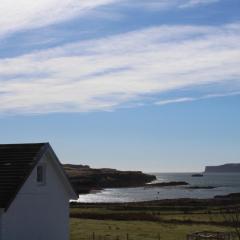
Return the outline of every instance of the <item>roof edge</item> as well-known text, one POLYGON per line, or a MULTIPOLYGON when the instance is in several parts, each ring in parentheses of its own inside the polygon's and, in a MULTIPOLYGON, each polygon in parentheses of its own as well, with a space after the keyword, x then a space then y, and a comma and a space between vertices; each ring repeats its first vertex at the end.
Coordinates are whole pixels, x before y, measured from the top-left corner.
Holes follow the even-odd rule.
MULTIPOLYGON (((4 212, 8 212, 7 211, 16 197, 19 192, 22 188, 25 183, 35 167, 38 163, 47 150, 50 146, 51 145, 47 142, 48 143, 34 143, 37 144, 43 144, 43 145, 39 150, 37 153, 34 158, 34 163, 26 175, 26 176, 23 181, 19 186, 15 192, 13 196, 9 201, 4 209, 4 212)), ((3 145, 19 145, 17 144, 0 144, 3 145)), ((33 143, 24 143, 24 145, 31 144, 35 144, 33 143)))
POLYGON ((56 160, 56 164, 58 165, 59 170, 63 177, 65 182, 68 186, 67 185, 70 194, 73 200, 75 200, 79 198, 79 196, 72 184, 68 176, 63 168, 63 167, 56 154, 50 144, 48 142, 48 149, 55 159, 56 160))

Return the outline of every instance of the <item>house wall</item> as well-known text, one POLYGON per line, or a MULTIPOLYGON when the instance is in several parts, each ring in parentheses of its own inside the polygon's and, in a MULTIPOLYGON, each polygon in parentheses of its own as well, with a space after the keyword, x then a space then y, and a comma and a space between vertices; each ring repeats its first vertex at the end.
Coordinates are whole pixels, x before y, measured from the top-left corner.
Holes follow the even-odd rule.
POLYGON ((15 240, 19 239, 30 240, 69 240, 69 193, 67 193, 62 181, 54 167, 54 164, 49 154, 46 154, 41 160, 38 165, 43 163, 46 167, 46 183, 43 185, 39 185, 36 180, 36 166, 8 210, 3 214, 2 221, 2 240, 15 240))
POLYGON ((2 233, 1 229, 2 231, 2 219, 3 209, 0 208, 0 240, 2 240, 1 231, 2 233))

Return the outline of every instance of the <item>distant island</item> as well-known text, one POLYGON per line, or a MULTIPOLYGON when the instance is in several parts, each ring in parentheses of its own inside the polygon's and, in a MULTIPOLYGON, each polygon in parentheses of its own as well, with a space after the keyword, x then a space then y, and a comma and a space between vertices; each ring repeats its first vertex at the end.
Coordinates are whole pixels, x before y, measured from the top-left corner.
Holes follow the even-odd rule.
POLYGON ((156 180, 156 176, 148 174, 143 173, 140 171, 121 171, 114 169, 105 168, 101 169, 97 169, 91 168, 86 165, 81 165, 65 164, 63 166, 72 184, 76 190, 80 194, 88 193, 91 191, 96 190, 100 190, 106 188, 114 188, 135 187, 139 187, 156 180))
POLYGON ((235 163, 237 164, 227 164, 216 166, 206 166, 205 169, 205 173, 235 173, 239 172, 240 174, 240 163, 235 163))

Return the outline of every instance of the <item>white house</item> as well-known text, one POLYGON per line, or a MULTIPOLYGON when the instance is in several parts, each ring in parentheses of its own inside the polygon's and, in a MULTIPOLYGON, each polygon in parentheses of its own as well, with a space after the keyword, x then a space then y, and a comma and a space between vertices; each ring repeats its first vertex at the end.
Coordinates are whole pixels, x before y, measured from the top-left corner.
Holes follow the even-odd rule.
POLYGON ((69 240, 69 200, 78 198, 64 172, 59 161, 51 147, 48 143, 40 143, 38 144, 14 144, 0 145, 0 240, 69 240))

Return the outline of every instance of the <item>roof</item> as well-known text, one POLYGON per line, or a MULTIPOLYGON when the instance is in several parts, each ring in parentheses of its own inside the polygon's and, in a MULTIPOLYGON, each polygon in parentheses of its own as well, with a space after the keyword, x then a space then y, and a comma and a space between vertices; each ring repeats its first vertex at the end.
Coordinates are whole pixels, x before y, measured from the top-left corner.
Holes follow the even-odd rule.
MULTIPOLYGON (((35 143, 31 144, 0 144, 0 208, 7 210, 27 179, 38 162, 46 151, 50 149, 54 153, 49 143, 35 143)), ((71 186, 64 174, 63 168, 59 167, 60 170, 65 179, 65 181, 71 188, 71 186)), ((55 154, 57 165, 61 166, 55 154)))

